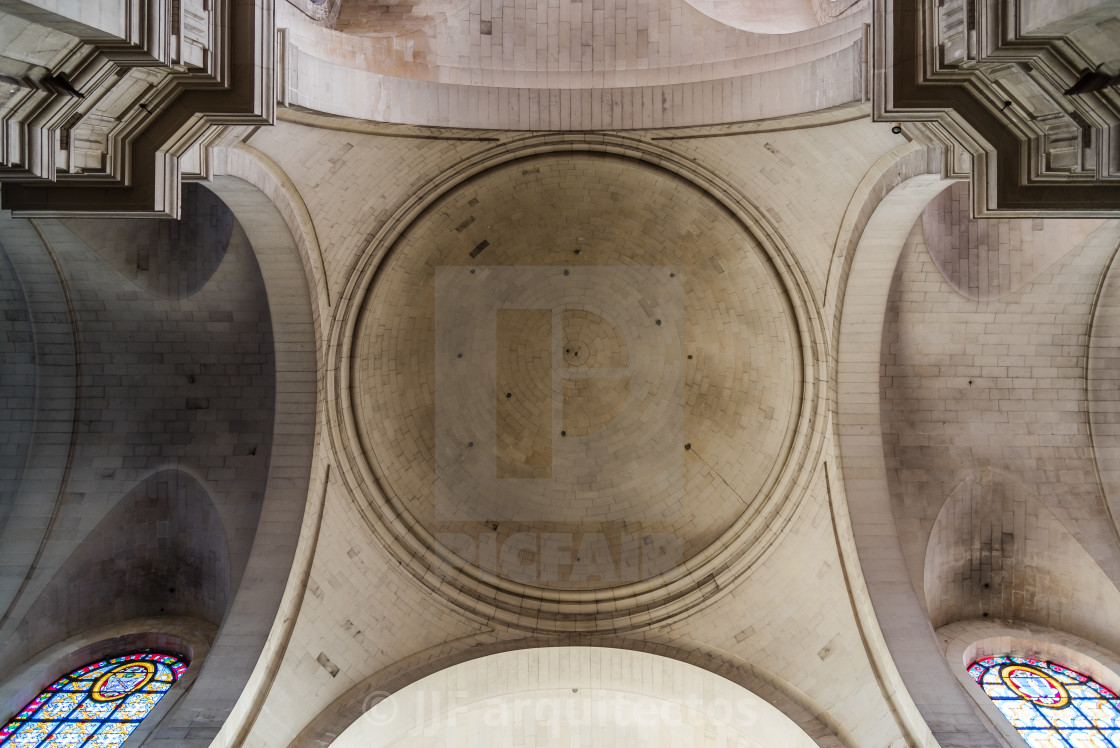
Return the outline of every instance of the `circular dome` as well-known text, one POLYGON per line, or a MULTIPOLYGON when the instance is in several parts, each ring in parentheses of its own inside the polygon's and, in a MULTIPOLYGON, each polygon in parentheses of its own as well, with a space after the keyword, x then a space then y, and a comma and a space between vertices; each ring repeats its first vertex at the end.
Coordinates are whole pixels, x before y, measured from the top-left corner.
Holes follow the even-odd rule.
POLYGON ((741 516, 768 496, 796 430, 802 393, 799 337, 784 288, 763 249, 736 218, 690 182, 639 161, 593 153, 555 153, 517 160, 491 169, 444 194, 403 232, 376 272, 355 327, 349 392, 356 431, 370 473, 399 518, 454 555, 456 565, 501 580, 552 590, 601 590, 665 574, 715 543, 741 516))
POLYGON ((453 16, 467 4, 464 0, 417 0, 413 2, 402 3, 395 0, 345 0, 341 5, 335 27, 344 33, 362 36, 372 36, 406 34, 416 32, 453 16))
POLYGON ((729 26, 757 33, 772 34, 790 33, 818 26, 820 22, 815 0, 685 0, 692 6, 706 15, 729 26))

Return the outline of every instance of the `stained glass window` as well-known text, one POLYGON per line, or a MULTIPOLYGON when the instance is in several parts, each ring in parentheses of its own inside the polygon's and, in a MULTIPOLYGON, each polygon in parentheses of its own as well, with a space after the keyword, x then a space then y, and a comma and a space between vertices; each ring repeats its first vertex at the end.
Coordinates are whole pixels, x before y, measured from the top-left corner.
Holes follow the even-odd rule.
POLYGON ((170 654, 136 653, 92 663, 60 679, 47 688, 0 730, 0 745, 4 748, 115 748, 123 743, 140 722, 186 670, 187 662, 170 654))
POLYGON ((969 672, 1031 748, 1120 748, 1120 697, 1091 678, 1057 664, 1023 657, 1000 656, 981 659, 970 665, 969 672))

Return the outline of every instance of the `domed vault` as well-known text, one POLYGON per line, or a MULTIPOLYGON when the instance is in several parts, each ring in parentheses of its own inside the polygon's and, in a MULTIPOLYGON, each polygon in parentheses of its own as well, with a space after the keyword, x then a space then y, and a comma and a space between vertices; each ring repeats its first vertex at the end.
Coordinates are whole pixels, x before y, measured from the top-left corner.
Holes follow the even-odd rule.
POLYGON ((637 160, 596 153, 553 153, 500 164, 444 194, 404 231, 375 271, 355 326, 349 396, 366 482, 358 489, 381 514, 403 518, 411 536, 441 559, 435 571, 444 579, 463 570, 492 584, 607 594, 614 587, 644 582, 718 548, 733 526, 758 511, 782 471, 801 411, 800 343, 787 292, 766 252, 740 221, 703 190, 668 172, 637 160))

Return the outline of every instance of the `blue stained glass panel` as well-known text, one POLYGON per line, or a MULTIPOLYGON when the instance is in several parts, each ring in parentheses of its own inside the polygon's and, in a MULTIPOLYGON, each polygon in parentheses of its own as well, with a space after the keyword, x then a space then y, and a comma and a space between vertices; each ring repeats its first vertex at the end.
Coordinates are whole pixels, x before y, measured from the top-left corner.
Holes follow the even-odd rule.
POLYGON ((1013 656, 986 657, 973 663, 968 672, 1028 744, 1034 748, 1120 748, 1120 698, 1112 691, 1082 674, 1055 663, 1013 656))
POLYGON ((1014 691, 1001 683, 992 684, 988 692, 990 697, 996 698, 1017 699, 1018 697, 1014 691))
POLYGON ((100 720, 108 716, 114 709, 117 705, 112 702, 96 702, 85 699, 77 709, 73 710, 70 714, 70 719, 87 720, 100 720))
POLYGON ((1092 721, 1078 711, 1071 709, 1066 709, 1062 710, 1057 710, 1054 714, 1050 716, 1050 720, 1056 728, 1063 728, 1090 729, 1095 727, 1092 721))
POLYGON ((1064 741, 1059 733, 1055 731, 1036 731, 1023 735, 1026 743, 1033 748, 1069 748, 1069 744, 1064 741))
POLYGON ((82 698, 81 694, 69 693, 63 693, 50 700, 39 712, 39 719, 58 718, 64 718, 74 710, 82 698))
POLYGON ((1033 705, 1016 701, 1007 702, 1001 709, 1015 728, 1033 728, 1044 729, 1052 726, 1037 711, 1033 705))
POLYGON ((186 670, 188 663, 181 658, 171 655, 145 652, 125 655, 89 664, 63 677, 47 688, 0 730, 0 748, 118 748, 186 670))

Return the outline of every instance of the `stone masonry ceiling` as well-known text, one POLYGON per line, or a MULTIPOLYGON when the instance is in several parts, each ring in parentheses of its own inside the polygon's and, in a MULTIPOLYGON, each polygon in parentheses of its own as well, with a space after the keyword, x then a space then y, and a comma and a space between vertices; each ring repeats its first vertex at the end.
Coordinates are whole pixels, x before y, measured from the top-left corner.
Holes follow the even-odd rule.
POLYGON ((755 513, 775 489, 801 413, 800 343, 789 299, 766 254, 743 225, 704 192, 665 171, 628 159, 587 153, 543 155, 496 167, 444 195, 407 229, 378 269, 355 329, 351 399, 367 482, 358 488, 374 512, 382 492, 393 510, 423 528, 424 542, 455 565, 550 589, 604 589, 650 579, 716 545, 736 522, 755 513))
POLYGON ((401 123, 540 130, 610 129, 738 121, 779 116, 846 104, 863 98, 866 79, 864 45, 867 4, 861 0, 839 7, 839 0, 755 0, 732 7, 723 0, 599 0, 525 4, 511 0, 433 0, 412 4, 343 2, 336 25, 310 22, 303 6, 281 3, 277 22, 285 31, 286 103, 342 116, 401 123), (780 100, 763 95, 764 90, 783 90, 780 100))
MULTIPOLYGON (((866 0, 739 0, 687 0, 689 5, 721 23, 743 30, 767 34, 787 33, 812 28, 851 12, 866 0)), ((410 33, 456 17, 462 8, 475 6, 468 0, 420 0, 416 2, 397 2, 393 0, 341 0, 335 28, 346 33, 361 35, 399 34, 410 33)), ((636 19, 639 30, 645 27, 641 19, 635 17, 629 3, 603 0, 584 2, 539 3, 535 6, 507 1, 482 7, 482 29, 487 22, 507 23, 506 31, 522 37, 532 29, 525 21, 535 13, 538 19, 563 23, 570 18, 570 23, 596 27, 601 38, 609 22, 621 17, 624 24, 636 19)), ((581 36, 577 31, 572 36, 577 39, 581 36)))

